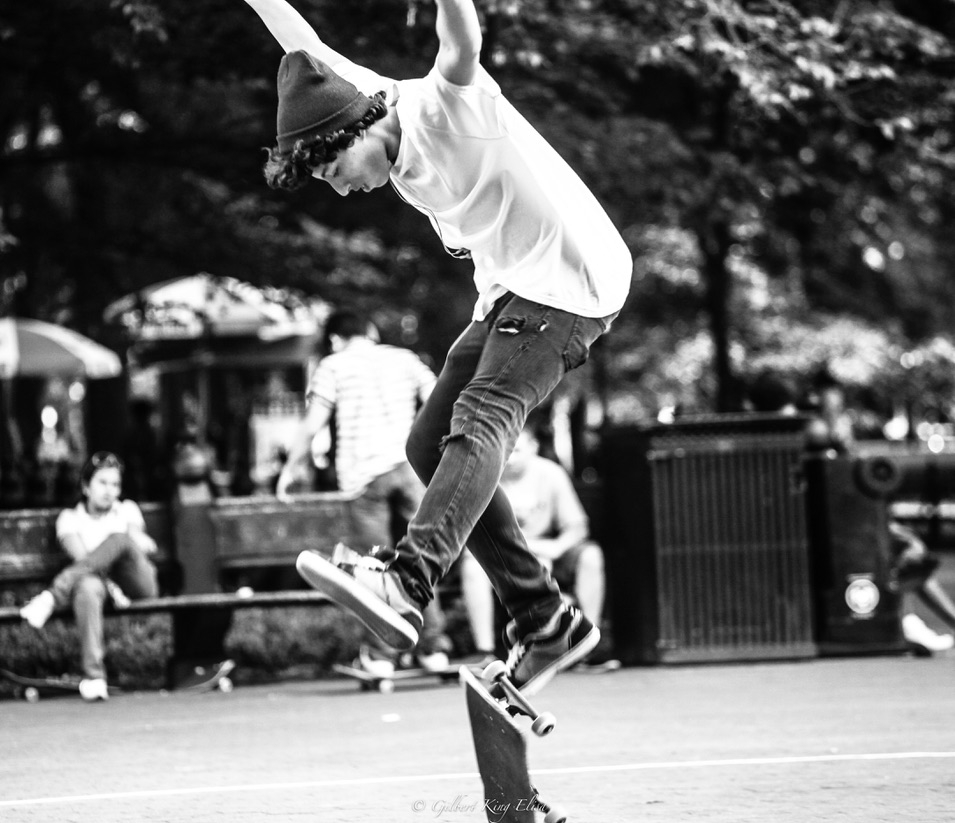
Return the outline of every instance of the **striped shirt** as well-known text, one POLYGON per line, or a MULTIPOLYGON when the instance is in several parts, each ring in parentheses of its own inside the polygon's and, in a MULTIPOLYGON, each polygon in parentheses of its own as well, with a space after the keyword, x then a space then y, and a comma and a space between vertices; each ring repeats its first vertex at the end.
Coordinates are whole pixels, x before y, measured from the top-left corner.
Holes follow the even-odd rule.
POLYGON ((436 381, 433 373, 412 351, 374 342, 364 338, 353 338, 344 349, 322 359, 311 378, 307 394, 307 401, 325 404, 336 412, 336 469, 341 490, 348 492, 358 491, 380 476, 406 461, 405 444, 420 403, 427 396, 436 381))

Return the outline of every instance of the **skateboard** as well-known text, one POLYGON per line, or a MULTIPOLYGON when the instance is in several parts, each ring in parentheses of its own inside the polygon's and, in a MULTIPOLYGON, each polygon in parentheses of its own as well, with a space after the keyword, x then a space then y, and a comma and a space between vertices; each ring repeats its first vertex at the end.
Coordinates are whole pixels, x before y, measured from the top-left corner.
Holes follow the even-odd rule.
MULTIPOLYGON (((31 703, 36 703, 44 696, 80 695, 79 687, 81 679, 77 676, 65 675, 58 677, 25 677, 4 669, 0 669, 0 677, 12 684, 14 688, 14 696, 18 699, 23 699, 31 703)), ((109 694, 116 694, 119 690, 114 687, 109 687, 109 694)))
POLYGON ((233 682, 229 676, 235 668, 235 662, 229 658, 219 663, 208 665, 197 665, 184 673, 180 672, 176 680, 174 691, 179 692, 203 692, 217 690, 224 693, 230 693, 234 687, 233 682))
POLYGON ((436 671, 420 668, 396 669, 392 675, 388 676, 375 675, 357 666, 334 663, 331 668, 336 672, 359 681, 362 691, 370 691, 375 690, 386 694, 394 692, 396 681, 406 681, 423 680, 436 678, 443 682, 457 682, 459 678, 459 666, 452 665, 436 671))
POLYGON ((504 663, 496 660, 484 670, 484 680, 498 685, 505 696, 502 701, 493 697, 484 684, 465 666, 459 670, 464 689, 476 756, 485 794, 485 811, 489 823, 535 823, 538 811, 544 813, 544 823, 567 823, 567 813, 558 806, 549 806, 541 800, 529 776, 526 738, 511 714, 523 715, 533 719, 532 730, 538 736, 548 735, 554 728, 557 722, 551 713, 538 713, 506 676, 504 663))

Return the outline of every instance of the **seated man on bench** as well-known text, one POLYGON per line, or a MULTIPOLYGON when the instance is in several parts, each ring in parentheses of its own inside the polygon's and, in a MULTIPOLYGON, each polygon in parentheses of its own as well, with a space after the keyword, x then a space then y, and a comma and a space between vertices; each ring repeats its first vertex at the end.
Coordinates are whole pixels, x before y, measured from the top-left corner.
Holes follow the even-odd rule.
MULTIPOLYGON (((589 538, 588 518, 568 474, 560 464, 539 455, 541 441, 532 416, 520 434, 503 472, 500 484, 512 506, 529 548, 550 571, 564 592, 573 592, 577 605, 590 622, 597 626, 601 625, 606 590, 603 552, 598 544, 589 538)), ((484 662, 493 657, 496 645, 494 636, 495 618, 494 594, 488 578, 470 553, 466 552, 462 556, 461 571, 462 589, 476 649, 475 663, 484 662)), ((586 665, 614 666, 605 643, 600 645, 582 662, 586 665)))
POLYGON ((81 471, 82 500, 74 507, 62 511, 56 520, 56 534, 60 545, 73 562, 57 575, 50 586, 21 609, 21 616, 35 628, 41 628, 57 608, 72 605, 80 637, 83 678, 80 684, 80 692, 85 700, 106 700, 108 696, 104 659, 103 607, 108 593, 116 608, 124 608, 130 600, 158 596, 157 571, 148 558, 157 548, 155 541, 146 533, 143 515, 138 505, 130 500, 120 500, 123 464, 116 456, 108 452, 98 452, 90 458, 81 471))

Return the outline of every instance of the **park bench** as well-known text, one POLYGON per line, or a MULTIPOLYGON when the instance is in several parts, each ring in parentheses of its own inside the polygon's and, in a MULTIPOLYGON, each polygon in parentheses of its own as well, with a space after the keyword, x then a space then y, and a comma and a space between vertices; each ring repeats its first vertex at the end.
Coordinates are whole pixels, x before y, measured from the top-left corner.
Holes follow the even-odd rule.
MULTIPOLYGON (((108 610, 107 615, 169 612, 173 622, 173 652, 168 664, 170 686, 194 666, 224 659, 224 639, 236 609, 323 605, 329 602, 323 594, 305 588, 291 588, 298 581, 294 571, 295 558, 304 549, 330 554, 338 540, 347 540, 349 532, 348 497, 336 492, 302 495, 288 505, 270 497, 221 498, 197 503, 141 503, 148 530, 159 546, 154 559, 159 573, 161 597, 135 601, 122 611, 108 610), (271 592, 244 585, 272 571, 285 572, 286 587, 271 592)), ((23 590, 49 582, 68 560, 56 543, 54 526, 58 508, 0 512, 0 592, 8 605, 0 605, 0 623, 18 622, 23 590), (9 603, 15 590, 19 599, 9 603)), ((58 610, 57 617, 70 619, 70 610, 58 610)))

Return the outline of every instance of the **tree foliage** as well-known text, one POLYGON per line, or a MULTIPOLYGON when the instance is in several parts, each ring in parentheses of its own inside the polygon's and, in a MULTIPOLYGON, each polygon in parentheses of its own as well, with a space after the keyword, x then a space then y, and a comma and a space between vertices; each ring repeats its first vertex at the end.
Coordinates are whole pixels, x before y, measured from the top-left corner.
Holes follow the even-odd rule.
MULTIPOLYGON (((636 259, 633 296, 602 351, 622 417, 649 413, 689 351, 700 363, 674 384, 691 406, 728 408, 739 402, 740 386, 775 346, 788 369, 809 368, 801 354, 808 328, 856 338, 859 327, 874 328, 891 340, 893 353, 924 345, 953 326, 953 218, 955 9, 947 0, 821 3, 807 0, 478 0, 485 32, 483 59, 509 96, 591 185, 629 242, 636 259)), ((281 52, 241 0, 40 0, 6 5, 0 17, 0 279, 5 310, 56 320, 103 338, 101 310, 112 299, 151 282, 204 270, 375 307, 384 325, 439 358, 470 311, 469 266, 444 255, 427 222, 386 191, 343 201, 321 186, 288 195, 268 191, 258 170, 274 130, 274 75, 281 52)), ((435 54, 434 6, 424 0, 297 0, 296 6, 333 45, 386 74, 409 76, 427 71, 435 54)))

